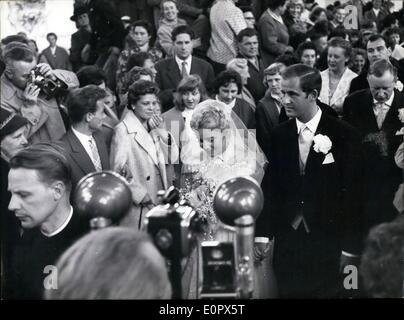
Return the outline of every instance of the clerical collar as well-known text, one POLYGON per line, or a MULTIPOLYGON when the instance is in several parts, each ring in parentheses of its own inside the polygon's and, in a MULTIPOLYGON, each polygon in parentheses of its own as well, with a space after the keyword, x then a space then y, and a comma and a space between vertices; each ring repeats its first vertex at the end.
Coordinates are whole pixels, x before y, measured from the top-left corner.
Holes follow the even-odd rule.
MULTIPOLYGON (((394 90, 391 96, 388 100, 383 103, 383 104, 389 106, 390 108, 392 104, 394 99, 394 90)), ((373 102, 375 105, 381 103, 379 102, 373 98, 373 102)))
POLYGON ((310 120, 308 122, 304 123, 300 121, 296 118, 297 132, 299 135, 302 127, 303 126, 304 126, 308 128, 312 133, 315 133, 319 124, 322 114, 322 112, 320 108, 318 106, 318 110, 314 117, 310 120))
POLYGON ((54 236, 58 234, 64 230, 69 223, 73 215, 73 208, 74 207, 70 206, 70 211, 68 216, 61 226, 57 228, 57 229, 50 233, 44 233, 41 229, 41 233, 45 236, 49 238, 54 236))

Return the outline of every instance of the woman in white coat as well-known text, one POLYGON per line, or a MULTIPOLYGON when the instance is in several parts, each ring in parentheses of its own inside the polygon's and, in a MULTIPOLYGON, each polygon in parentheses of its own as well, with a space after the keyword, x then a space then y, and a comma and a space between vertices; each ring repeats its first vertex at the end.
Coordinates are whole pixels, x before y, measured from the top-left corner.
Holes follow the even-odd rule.
POLYGON ((122 120, 115 128, 111 148, 111 166, 113 170, 119 173, 127 179, 131 187, 133 202, 133 208, 121 224, 141 228, 146 212, 157 204, 157 192, 171 186, 173 178, 169 167, 178 160, 178 150, 175 140, 164 127, 163 120, 160 115, 160 108, 157 96, 158 88, 153 82, 142 80, 136 82, 129 88, 128 97, 128 107, 130 111, 125 114, 122 120))
POLYGON ((339 116, 342 116, 342 107, 345 99, 348 95, 351 82, 358 75, 348 68, 347 65, 350 59, 352 49, 350 42, 341 38, 333 38, 328 45, 328 53, 327 60, 329 68, 321 72, 322 82, 322 87, 319 98, 320 101, 332 107, 337 112, 339 116))

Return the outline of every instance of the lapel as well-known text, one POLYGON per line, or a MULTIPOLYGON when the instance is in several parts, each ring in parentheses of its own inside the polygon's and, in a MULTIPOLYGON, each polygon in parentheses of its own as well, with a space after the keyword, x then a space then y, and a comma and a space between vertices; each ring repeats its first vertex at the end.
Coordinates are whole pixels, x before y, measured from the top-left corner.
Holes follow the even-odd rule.
POLYGON ((108 170, 110 169, 108 152, 106 146, 105 142, 103 139, 102 135, 98 134, 100 133, 98 132, 93 135, 93 136, 96 142, 97 148, 99 153, 102 166, 103 170, 108 170))
POLYGON ((391 127, 393 130, 399 130, 400 128, 400 122, 398 116, 398 109, 404 107, 402 96, 402 94, 396 90, 394 92, 394 98, 389 110, 386 115, 384 122, 383 122, 381 130, 388 131, 389 131, 391 127))
POLYGON ((366 90, 366 94, 364 98, 363 104, 364 108, 363 107, 364 113, 363 111, 362 119, 363 123, 368 125, 369 127, 367 131, 374 132, 379 131, 378 125, 377 122, 375 114, 374 116, 373 105, 373 98, 371 94, 370 90, 366 90))
MULTIPOLYGON (((167 75, 171 80, 172 83, 177 84, 181 81, 181 76, 180 71, 174 57, 168 61, 167 71, 167 75)), ((192 59, 192 64, 194 63, 194 59, 192 59)), ((192 66, 191 68, 191 73, 192 71, 192 66)))
POLYGON ((279 124, 279 113, 275 99, 274 99, 271 97, 269 97, 268 102, 269 100, 267 111, 268 109, 268 114, 273 124, 275 125, 279 124))
POLYGON ((154 144, 153 140, 150 134, 146 130, 132 111, 129 111, 125 117, 122 121, 126 128, 128 133, 134 135, 134 138, 137 142, 144 150, 149 156, 152 160, 155 165, 158 166, 159 162, 158 160, 156 148, 154 144))
POLYGON ((196 74, 201 75, 205 72, 199 68, 200 66, 198 62, 194 56, 192 56, 191 68, 190 69, 190 74, 196 74))
POLYGON ((71 155, 73 159, 76 163, 83 171, 86 174, 96 171, 93 163, 83 146, 80 142, 76 136, 72 131, 73 130, 68 130, 66 136, 69 143, 72 151, 71 155))
MULTIPOLYGON (((325 156, 323 153, 314 151, 313 144, 314 146, 314 140, 311 145, 310 149, 306 164, 305 173, 306 175, 310 175, 318 169, 322 164, 325 158, 325 156)), ((316 131, 314 135, 321 134, 326 135, 331 139, 330 135, 327 131, 328 127, 329 128, 328 124, 328 120, 325 114, 323 113, 322 113, 320 121, 316 131)))
MULTIPOLYGON (((346 83, 350 83, 350 79, 354 76, 353 72, 348 68, 347 67, 341 78, 333 95, 330 100, 330 105, 332 106, 333 105, 346 94, 347 88, 348 90, 346 83)), ((327 70, 327 74, 329 78, 329 73, 327 70)))
POLYGON ((297 131, 296 121, 293 119, 286 123, 288 127, 286 132, 284 136, 285 155, 282 157, 281 161, 285 163, 289 164, 288 167, 287 174, 291 174, 291 180, 288 180, 294 185, 292 186, 297 186, 300 179, 299 154, 298 136, 297 131))

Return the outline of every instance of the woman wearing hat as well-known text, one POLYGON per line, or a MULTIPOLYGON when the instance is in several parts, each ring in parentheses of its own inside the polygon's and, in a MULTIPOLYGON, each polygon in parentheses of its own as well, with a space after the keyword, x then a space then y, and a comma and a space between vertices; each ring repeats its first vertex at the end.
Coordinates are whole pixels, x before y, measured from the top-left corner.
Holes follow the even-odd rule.
POLYGON ((12 272, 10 265, 10 257, 14 247, 19 237, 20 224, 14 214, 7 209, 11 198, 10 194, 7 189, 8 185, 9 159, 28 144, 25 134, 27 121, 24 117, 1 108, 0 113, 0 135, 1 151, 0 166, 1 188, 0 193, 1 235, 1 246, 2 276, 2 283, 1 290, 3 295, 2 298, 5 299, 9 296, 11 288, 8 282, 10 272, 12 272))

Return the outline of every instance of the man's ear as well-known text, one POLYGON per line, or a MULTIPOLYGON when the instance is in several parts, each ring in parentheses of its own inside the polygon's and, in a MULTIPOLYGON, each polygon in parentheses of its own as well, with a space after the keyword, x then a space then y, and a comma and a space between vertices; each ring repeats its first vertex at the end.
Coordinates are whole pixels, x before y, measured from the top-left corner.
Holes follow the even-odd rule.
POLYGON ((52 187, 54 191, 54 200, 56 201, 60 200, 65 193, 66 192, 66 188, 65 184, 61 181, 57 181, 52 184, 52 187))
POLYGON ((86 112, 85 118, 87 123, 91 121, 93 119, 94 115, 93 113, 88 112, 87 114, 86 112))
POLYGON ((309 93, 309 97, 312 101, 316 101, 318 99, 319 93, 315 88, 314 90, 313 90, 309 93))
POLYGON ((6 67, 4 71, 5 76, 7 76, 7 78, 12 79, 14 74, 12 66, 8 65, 6 65, 6 67))
POLYGON ((387 48, 388 53, 388 57, 390 57, 392 55, 392 51, 390 47, 387 48))

